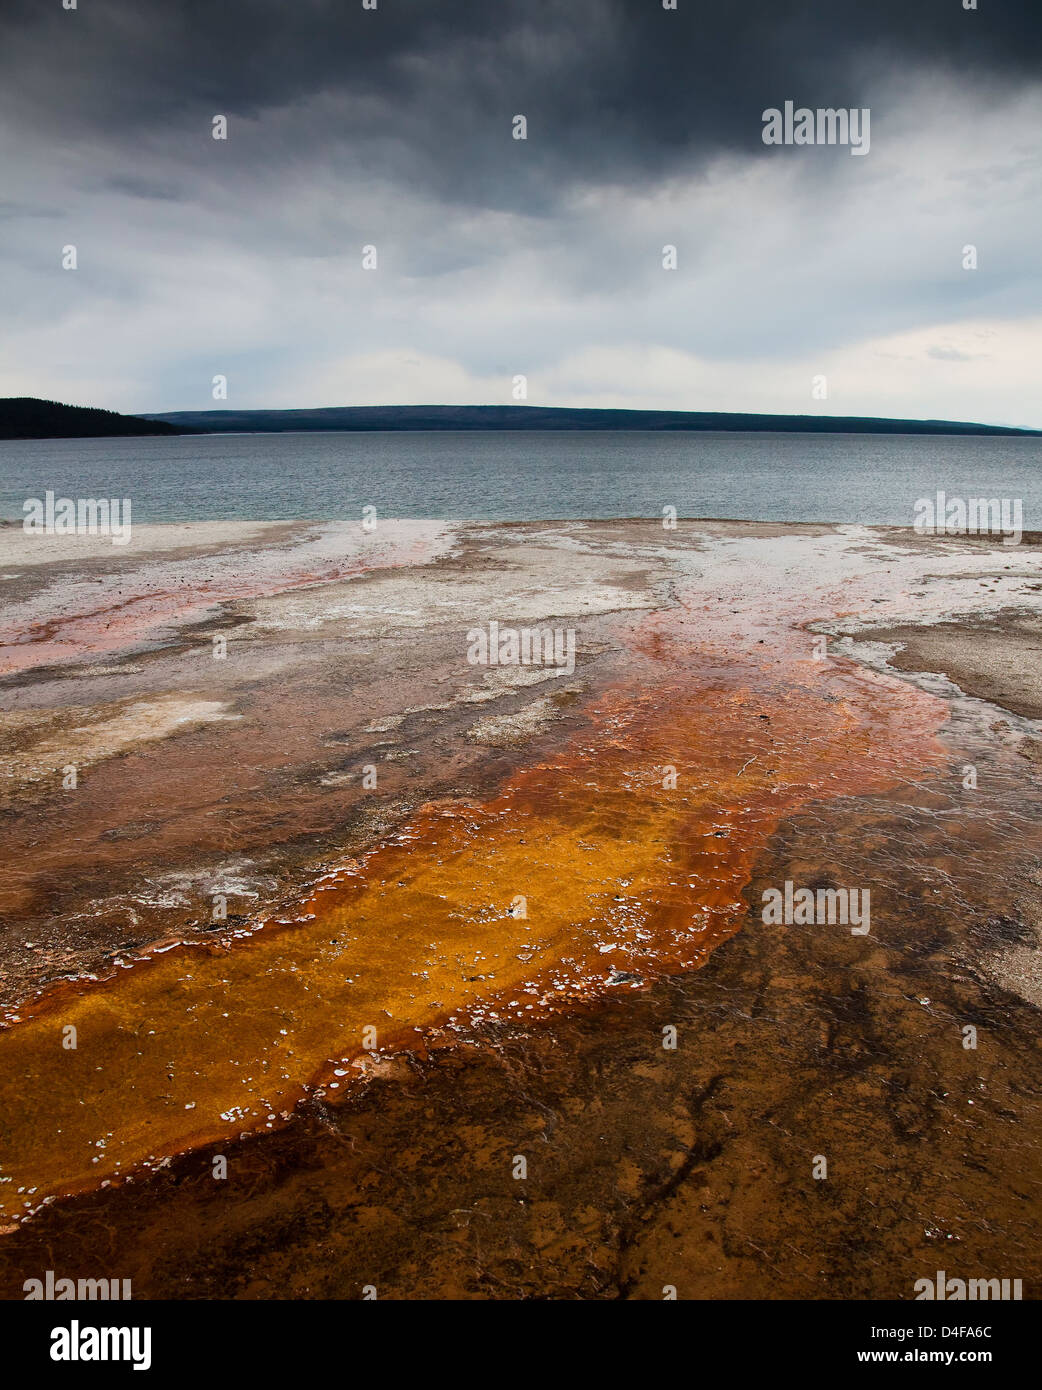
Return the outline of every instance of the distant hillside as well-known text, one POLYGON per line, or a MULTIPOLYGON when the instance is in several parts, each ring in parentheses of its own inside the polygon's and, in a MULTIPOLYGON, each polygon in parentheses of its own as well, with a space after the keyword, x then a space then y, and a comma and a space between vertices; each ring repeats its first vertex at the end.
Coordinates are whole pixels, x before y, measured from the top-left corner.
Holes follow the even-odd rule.
POLYGON ((146 419, 209 432, 489 430, 630 430, 912 434, 947 435, 1038 435, 1042 432, 961 422, 863 417, 780 415, 700 412, 553 408, 530 406, 367 406, 296 410, 219 410, 148 415, 146 419))
POLYGON ((128 416, 100 409, 65 405, 56 402, 24 397, 20 398, 0 398, 0 439, 15 439, 173 435, 188 432, 185 427, 154 419, 128 416))

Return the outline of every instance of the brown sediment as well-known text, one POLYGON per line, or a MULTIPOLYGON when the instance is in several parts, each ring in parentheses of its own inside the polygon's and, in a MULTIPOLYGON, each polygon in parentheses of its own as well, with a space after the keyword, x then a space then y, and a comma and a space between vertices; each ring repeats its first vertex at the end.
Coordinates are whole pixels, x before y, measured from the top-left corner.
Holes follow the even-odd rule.
POLYGON ((1042 618, 1036 613, 1019 609, 1002 609, 984 615, 972 614, 956 620, 923 626, 908 625, 866 630, 859 634, 862 638, 896 644, 899 648, 889 661, 898 670, 944 673, 967 694, 990 701, 1029 719, 1042 719, 1042 618))
MULTIPOLYGON (((956 776, 932 790, 818 804, 784 822, 755 867, 743 929, 721 944, 701 970, 666 977, 592 1007, 575 1005, 532 1026, 506 1017, 427 1055, 419 1040, 378 1067, 341 1101, 313 1099, 281 1130, 201 1149, 139 1179, 48 1207, 0 1243, 0 1297, 21 1298, 23 1281, 51 1269, 67 1275, 107 1274, 131 1279, 135 1298, 360 1298, 373 1285, 382 1299, 661 1299, 667 1284, 682 1298, 912 1299, 916 1280, 936 1273, 1022 1278, 1026 1300, 1042 1292, 1042 1248, 1037 1238, 1042 1178, 1042 1014, 994 986, 973 964, 983 939, 1000 936, 1026 882, 1022 850, 1042 854, 1042 813, 1030 843, 1014 849, 1001 833, 1001 800, 969 804, 957 822, 942 812, 959 796, 956 776), (830 873, 873 887, 873 932, 867 939, 838 929, 767 927, 759 920, 759 890, 784 880, 810 881, 830 873), (812 1176, 818 1154, 828 1159, 828 1179, 812 1176), (963 1046, 968 1023, 979 1030, 976 1050, 963 1046), (677 1050, 662 1047, 666 1027, 677 1029, 677 1050), (518 1154, 528 1158, 527 1178, 513 1178, 518 1154)), ((989 759, 992 786, 1005 769, 989 759)))

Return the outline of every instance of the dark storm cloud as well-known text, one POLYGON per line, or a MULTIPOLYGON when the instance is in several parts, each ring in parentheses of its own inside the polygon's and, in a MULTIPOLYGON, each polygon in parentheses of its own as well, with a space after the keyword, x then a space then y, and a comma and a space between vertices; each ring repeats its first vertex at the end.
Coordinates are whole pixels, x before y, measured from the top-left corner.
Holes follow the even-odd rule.
POLYGON ((1042 0, 985 0, 972 12, 958 0, 680 0, 676 13, 653 0, 384 0, 374 13, 357 0, 84 0, 0 0, 0 394, 35 394, 135 411, 208 407, 214 374, 227 374, 235 406, 509 400, 514 374, 528 374, 538 403, 804 411, 813 374, 831 372, 840 413, 971 415, 986 421, 1038 424, 1034 363, 1042 333, 1037 231, 1042 205, 1037 133, 1042 119, 1042 0), (812 107, 871 107, 871 156, 840 148, 765 147, 760 114, 789 100, 812 107), (379 274, 362 269, 364 245, 379 245, 379 274), (980 272, 963 268, 966 243, 980 245, 980 272), (228 141, 210 138, 215 114, 229 117, 228 141), (528 141, 511 140, 514 114, 527 116, 528 141), (680 269, 664 270, 664 245, 677 244, 680 269), (75 274, 62 265, 67 244, 79 248, 75 274))
POLYGON ((29 122, 70 142, 104 140, 128 151, 164 133, 200 125, 215 111, 247 123, 274 109, 314 106, 292 126, 292 148, 229 148, 231 160, 282 165, 348 149, 386 179, 404 178, 440 197, 476 205, 545 211, 570 184, 651 183, 675 170, 689 171, 723 153, 762 155, 760 111, 788 99, 812 106, 869 106, 878 83, 901 71, 926 67, 972 74, 974 85, 1002 90, 1037 78, 1042 64, 1042 7, 1037 0, 983 0, 980 12, 964 11, 959 0, 814 0, 810 3, 680 1, 676 13, 651 0, 383 0, 374 13, 352 0, 84 0, 74 14, 38 0, 8 0, 0 45, 0 107, 8 123, 29 122), (519 112, 530 121, 526 161, 506 163, 510 118, 519 112))

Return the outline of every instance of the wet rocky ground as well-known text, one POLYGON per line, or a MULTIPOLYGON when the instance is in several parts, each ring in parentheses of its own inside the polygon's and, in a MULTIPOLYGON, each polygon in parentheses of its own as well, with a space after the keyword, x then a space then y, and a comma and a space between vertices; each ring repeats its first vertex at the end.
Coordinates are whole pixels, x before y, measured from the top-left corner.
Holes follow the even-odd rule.
MULTIPOLYGON (((909 542, 901 533, 683 523, 673 535, 641 522, 469 530, 428 554, 347 579, 310 576, 298 589, 224 600, 182 625, 115 645, 101 676, 76 661, 24 667, 3 684, 9 880, 1 948, 9 1016, 31 1017, 37 987, 165 943, 208 936, 215 883, 244 922, 300 901, 317 876, 407 830, 426 801, 488 805, 511 778, 530 775, 572 745, 619 745, 617 720, 643 699, 684 721, 677 765, 708 768, 701 792, 665 850, 683 863, 709 822, 740 839, 743 817, 758 828, 724 864, 735 904, 697 969, 678 969, 676 950, 645 943, 639 968, 575 973, 533 1020, 469 1005, 365 1054, 344 1092, 313 1087, 276 1127, 164 1154, 145 1172, 47 1203, 0 1240, 0 1292, 11 1298, 44 1269, 132 1278, 135 1297, 326 1297, 619 1298, 903 1298, 934 1272, 1024 1279, 1026 1298, 1039 1290, 1038 922, 1042 869, 1042 810, 1028 708, 1004 709, 951 687, 941 662, 891 677, 895 632, 918 639, 935 624, 988 631, 987 667, 998 670, 997 634, 1016 652, 1037 615, 1038 551, 909 542), (568 698, 547 703, 545 686, 496 682, 459 660, 463 630, 490 617, 571 622, 581 636, 568 698), (785 882, 871 888, 872 932, 862 937, 839 925, 766 926, 761 893, 785 882), (74 731, 96 754, 73 802, 47 779, 74 731), (797 770, 799 741, 821 737, 826 711, 848 711, 821 745, 822 781, 797 770), (169 728, 159 716, 173 698, 233 715, 169 728), (380 768, 378 795, 362 797, 359 764, 380 768), (229 633, 229 659, 212 660, 216 630, 229 633), (815 661, 814 632, 827 629, 829 656, 815 661)), ((650 722, 613 756, 635 774, 669 750, 650 722)), ((7 1104, 0 1120, 0 1173, 20 1142, 7 1104)), ((629 820, 614 800, 604 840, 625 842, 629 820)), ((696 916, 710 879, 689 882, 683 908, 696 916)), ((65 983, 70 999, 98 986, 65 983)))

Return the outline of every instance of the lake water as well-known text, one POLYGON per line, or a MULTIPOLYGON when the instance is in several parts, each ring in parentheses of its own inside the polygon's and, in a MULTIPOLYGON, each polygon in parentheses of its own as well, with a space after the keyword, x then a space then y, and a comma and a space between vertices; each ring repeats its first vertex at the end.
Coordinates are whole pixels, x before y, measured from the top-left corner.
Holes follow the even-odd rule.
POLYGON ((129 439, 0 441, 0 516, 21 521, 24 501, 52 489, 57 496, 131 498, 133 523, 233 519, 361 518, 364 506, 375 506, 380 517, 522 520, 661 516, 666 505, 689 517, 911 525, 916 499, 944 490, 949 496, 1022 499, 1025 530, 1042 527, 1042 438, 992 437, 554 431, 533 433, 484 432, 226 434, 129 439))

